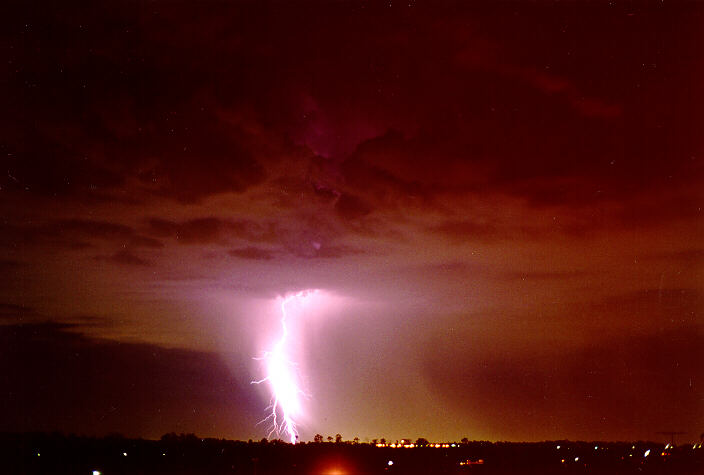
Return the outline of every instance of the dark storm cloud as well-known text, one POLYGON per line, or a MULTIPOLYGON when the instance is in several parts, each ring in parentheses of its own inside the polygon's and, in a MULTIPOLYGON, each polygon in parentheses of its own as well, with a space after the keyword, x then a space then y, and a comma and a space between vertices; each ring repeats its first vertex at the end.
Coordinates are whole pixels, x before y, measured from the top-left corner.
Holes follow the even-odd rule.
POLYGON ((634 330, 653 327, 662 329, 674 325, 695 325, 704 310, 704 295, 701 290, 694 288, 651 288, 605 298, 580 309, 574 308, 573 312, 577 314, 588 314, 596 322, 600 322, 606 325, 615 324, 612 317, 616 314, 625 315, 634 330))
POLYGON ((363 250, 347 246, 331 246, 322 246, 316 249, 314 257, 326 259, 334 258, 338 258, 357 255, 363 254, 367 253, 363 250))
POLYGON ((362 200, 354 196, 347 194, 342 194, 337 200, 335 204, 335 209, 338 215, 344 220, 354 220, 368 215, 371 211, 371 207, 362 200))
POLYGON ((454 242, 458 243, 476 240, 496 240, 501 233, 505 239, 507 236, 507 230, 502 233, 498 228, 496 224, 490 223, 484 223, 469 221, 457 221, 453 220, 444 222, 429 229, 432 233, 438 234, 454 242))
POLYGON ((163 348, 154 345, 119 343, 91 339, 76 333, 74 326, 49 323, 29 325, 0 325, 0 380, 3 388, 0 431, 42 430, 97 434, 116 432, 132 435, 159 437, 163 428, 206 434, 236 433, 253 424, 251 414, 259 414, 261 407, 253 398, 246 373, 232 374, 223 361, 213 354, 163 348))
POLYGON ((161 238, 169 238, 183 245, 205 245, 210 244, 229 245, 234 240, 244 241, 252 244, 242 247, 233 249, 228 253, 234 257, 253 260, 266 260, 278 256, 313 257, 339 257, 346 255, 358 254, 359 252, 327 242, 336 235, 329 224, 314 217, 299 219, 297 223, 287 225, 268 219, 255 220, 251 219, 233 220, 214 217, 192 219, 178 222, 154 217, 147 220, 147 234, 161 238), (260 247, 264 243, 272 247, 268 249, 260 247))
POLYGON ((343 161, 341 169, 348 184, 352 187, 364 191, 382 203, 392 201, 399 196, 417 196, 424 198, 435 192, 457 189, 460 191, 472 186, 471 176, 457 175, 447 172, 457 169, 461 170, 463 166, 470 166, 474 157, 469 149, 457 152, 460 156, 446 149, 457 145, 450 144, 430 135, 417 135, 411 138, 393 129, 381 135, 362 142, 353 153, 343 161))
POLYGON ((538 272, 534 271, 516 272, 505 273, 503 276, 511 280, 545 281, 557 281, 567 279, 576 279, 594 275, 594 271, 585 271, 576 270, 572 271, 559 272, 557 271, 549 272, 538 272))
POLYGON ((222 192, 240 192, 266 179, 268 164, 295 151, 294 142, 327 156, 345 157, 349 189, 339 199, 336 210, 344 219, 358 219, 380 204, 361 192, 369 186, 381 200, 385 186, 406 195, 428 194, 439 188, 493 189, 552 204, 581 204, 621 198, 635 191, 690 183, 702 168, 689 159, 702 150, 696 127, 702 96, 675 91, 696 91, 702 67, 689 67, 687 28, 673 33, 658 18, 690 23, 687 12, 660 8, 644 9, 631 18, 618 8, 595 7, 576 17, 571 8, 559 7, 543 18, 527 7, 505 5, 490 11, 454 3, 433 7, 360 9, 358 4, 315 4, 260 9, 248 4, 217 4, 208 12, 184 5, 157 3, 148 11, 118 4, 97 11, 18 11, 7 102, 7 184, 51 194, 66 189, 111 189, 136 177, 148 191, 189 203, 222 192), (395 128, 408 138, 391 140, 378 151, 354 148, 366 141, 384 138, 395 128), (571 178, 573 183, 548 189, 535 177, 571 178), (586 31, 600 31, 596 45, 580 36, 586 31), (657 47, 636 40, 647 36, 657 47), (200 28, 209 34, 188 34, 200 28))
POLYGON ((429 387, 440 395, 446 403, 462 408, 469 414, 478 414, 490 424, 511 424, 507 431, 514 438, 542 436, 524 428, 537 424, 548 433, 575 434, 571 437, 583 437, 587 434, 618 434, 619 438, 635 432, 653 435, 664 426, 680 426, 703 416, 701 401, 704 396, 701 385, 704 372, 700 363, 704 341, 704 334, 699 327, 684 327, 646 336, 625 336, 578 350, 563 351, 544 348, 536 354, 502 356, 500 347, 484 354, 453 354, 453 350, 445 348, 437 358, 430 358, 425 369, 429 387), (443 364, 449 358, 463 363, 459 365, 443 364))
POLYGON ((98 241, 122 244, 126 248, 149 248, 154 249, 163 247, 163 243, 156 239, 140 235, 132 227, 122 224, 105 221, 78 219, 57 220, 44 224, 5 224, 0 227, 3 231, 0 241, 7 246, 14 247, 28 245, 48 245, 52 244, 79 250, 91 247, 91 243, 98 241))
POLYGON ((228 253, 230 256, 243 259, 258 260, 269 260, 273 259, 274 255, 271 251, 255 247, 250 246, 245 248, 235 249, 229 250, 228 253))
POLYGON ((53 233, 60 234, 65 233, 86 236, 91 236, 104 239, 123 239, 132 236, 134 232, 132 228, 124 225, 102 221, 86 220, 81 220, 75 219, 73 220, 66 220, 60 221, 46 228, 47 233, 53 233))
POLYGON ((225 222, 217 218, 210 217, 190 220, 182 223, 178 223, 156 218, 149 219, 149 224, 151 233, 157 236, 164 237, 171 237, 184 244, 200 244, 213 242, 219 239, 222 231, 226 226, 225 222))
POLYGON ((0 320, 5 320, 0 322, 0 326, 6 325, 10 327, 14 325, 21 326, 46 325, 59 327, 74 330, 80 328, 94 327, 107 325, 107 321, 104 318, 91 315, 75 315, 68 317, 62 318, 63 323, 55 323, 46 315, 29 306, 22 305, 4 302, 0 304, 0 320))
POLYGON ((564 216, 558 221, 554 219, 550 226, 541 226, 534 224, 518 225, 507 223, 500 223, 488 218, 454 220, 447 220, 435 225, 427 227, 425 231, 445 239, 454 244, 460 244, 468 242, 504 242, 522 240, 538 240, 556 236, 584 238, 592 234, 597 230, 606 228, 603 226, 596 226, 590 223, 576 221, 574 217, 564 216))
POLYGON ((0 259, 0 271, 5 271, 14 270, 21 266, 21 262, 16 260, 10 259, 0 259))
POLYGON ((605 119, 613 119, 621 116, 623 112, 622 106, 617 103, 611 103, 595 97, 587 97, 569 79, 532 68, 508 67, 496 64, 491 66, 504 75, 515 77, 528 83, 546 95, 552 96, 556 95, 563 96, 566 101, 575 111, 584 116, 605 119))
POLYGON ((237 128, 225 123, 218 117, 202 117, 189 110, 185 110, 161 126, 166 130, 146 140, 148 147, 136 150, 142 153, 145 159, 138 176, 146 186, 156 186, 156 191, 184 202, 195 202, 208 195, 226 192, 240 192, 252 185, 261 182, 265 177, 264 171, 245 144, 247 140, 237 128), (154 166, 150 165, 150 160, 154 160, 154 166))
MULTIPOLYGON (((438 75, 436 83, 451 72, 470 80, 461 91, 452 81, 444 84, 448 95, 454 93, 451 101, 440 100, 442 92, 428 91, 415 97, 423 116, 413 116, 420 129, 406 137, 386 135, 371 139, 345 163, 353 184, 355 175, 366 169, 358 187, 377 185, 390 193, 401 183, 417 183, 419 191, 432 194, 434 184, 446 192, 452 189, 499 191, 528 198, 535 205, 581 205, 626 199, 634 193, 670 190, 672 182, 693 184, 701 175, 701 168, 692 157, 702 150, 690 120, 680 125, 672 114, 665 114, 659 124, 648 122, 638 111, 653 99, 646 100, 640 86, 666 83, 692 84, 692 78, 680 64, 671 76, 659 70, 646 70, 631 57, 632 52, 645 56, 651 51, 628 41, 618 43, 617 54, 603 57, 584 51, 586 45, 578 43, 554 47, 566 38, 573 38, 572 29, 599 25, 602 38, 621 37, 623 27, 652 34, 651 26, 658 26, 653 35, 663 40, 658 59, 649 59, 647 64, 679 55, 677 42, 661 29, 650 12, 645 17, 625 25, 615 18, 588 15, 580 25, 566 11, 563 23, 557 23, 560 14, 540 19, 518 8, 511 20, 516 30, 527 32, 508 39, 511 43, 520 37, 527 44, 508 49, 512 55, 524 51, 514 66, 498 66, 495 57, 487 58, 479 46, 472 44, 466 47, 478 56, 459 73, 443 63, 431 70, 438 75), (547 25, 538 39, 543 49, 530 49, 534 35, 525 31, 534 20, 547 25), (608 90, 605 73, 615 68, 631 82, 618 83, 615 90, 608 90), (545 58, 541 68, 528 64, 532 54, 555 50, 564 54, 545 58), (577 63, 570 53, 589 54, 590 67, 577 63), (594 83, 600 86, 594 92, 609 97, 603 100, 583 93, 580 88, 594 89, 594 83), (448 102, 456 106, 452 112, 443 109, 448 102), (679 140, 683 127, 686 131, 686 140, 679 140), (565 108, 565 99, 574 109, 565 108)), ((659 101, 654 107, 671 109, 686 114, 698 114, 692 105, 679 96, 676 105, 659 101)), ((654 203, 653 221, 673 210, 666 203, 654 203)), ((647 120, 657 121, 649 111, 647 120)))
POLYGON ((130 266, 150 266, 153 264, 151 262, 136 255, 130 251, 123 249, 110 256, 97 256, 95 260, 113 262, 118 264, 130 266))
POLYGON ((276 224, 268 221, 259 222, 250 220, 230 220, 213 217, 203 217, 179 222, 157 218, 149 218, 147 234, 164 238, 172 238, 182 244, 188 244, 192 245, 199 244, 217 243, 230 238, 237 238, 257 242, 270 242, 281 238, 284 233, 276 224))
POLYGON ((695 248, 678 251, 659 252, 646 257, 650 259, 660 259, 669 260, 671 259, 677 262, 691 263, 693 265, 704 265, 704 249, 695 248))
POLYGON ((0 181, 4 189, 12 189, 50 196, 65 195, 71 192, 80 192, 89 194, 100 189, 118 186, 123 183, 122 177, 115 173, 94 164, 82 162, 79 157, 81 152, 73 152, 61 149, 60 145, 50 143, 43 138, 29 137, 30 145, 21 145, 7 146, 2 161, 3 168, 8 172, 0 181))
MULTIPOLYGON (((660 224, 683 219, 692 221, 696 223, 701 222, 702 216, 702 206, 704 202, 704 194, 698 191, 688 193, 685 189, 684 193, 673 192, 670 196, 659 196, 655 198, 652 196, 632 202, 617 213, 617 219, 626 225, 631 227, 644 228, 656 226, 660 224)), ((700 236, 704 235, 704 227, 695 224, 696 228, 692 231, 698 232, 700 236)))
POLYGON ((36 311, 32 308, 21 305, 6 303, 0 303, 0 320, 4 320, 8 323, 16 323, 23 320, 27 317, 33 317, 37 315, 36 311))
POLYGON ((233 257, 250 260, 260 260, 265 261, 273 259, 276 257, 291 256, 306 259, 333 259, 362 254, 365 253, 361 250, 352 248, 345 246, 323 245, 314 242, 309 245, 305 245, 287 246, 278 251, 273 251, 252 246, 236 249, 229 250, 228 254, 233 257))
POLYGON ((13 248, 29 244, 34 244, 40 241, 40 239, 44 237, 46 233, 34 226, 26 226, 11 224, 4 222, 0 226, 0 243, 3 246, 13 248))
POLYGON ((129 240, 129 247, 135 248, 139 248, 141 247, 146 248, 150 248, 155 249, 164 247, 163 242, 157 239, 152 238, 144 236, 136 235, 129 240))
MULTIPOLYGON (((12 73, 2 98, 5 107, 2 161, 8 175, 2 177, 3 188, 12 187, 45 195, 81 194, 84 198, 123 185, 128 177, 140 179, 147 190, 187 202, 215 193, 242 190, 263 178, 263 171, 252 156, 251 143, 241 127, 227 123, 217 113, 212 100, 198 101, 202 87, 201 73, 186 56, 180 64, 157 58, 174 51, 143 34, 140 13, 128 5, 119 5, 116 11, 76 11, 68 4, 66 10, 55 13, 52 8, 15 11, 18 22, 12 38, 12 73)), ((236 76, 239 68, 236 64, 228 76, 236 76)))

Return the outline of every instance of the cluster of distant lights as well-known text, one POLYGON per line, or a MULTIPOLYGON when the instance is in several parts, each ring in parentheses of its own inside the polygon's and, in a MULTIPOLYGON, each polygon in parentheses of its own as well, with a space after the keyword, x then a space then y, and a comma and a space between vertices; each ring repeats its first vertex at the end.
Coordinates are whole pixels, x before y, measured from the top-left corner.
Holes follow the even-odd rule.
MULTIPOLYGON (((666 457, 672 454, 669 452, 669 450, 675 448, 673 444, 667 443, 660 455, 662 457, 666 457)), ((651 449, 646 449, 643 453, 642 458, 645 459, 651 455, 652 451, 651 449)), ((703 448, 701 443, 691 445, 693 450, 699 449, 703 448)), ((577 456, 573 458, 575 463, 579 462, 580 458, 581 457, 577 456)), ((563 458, 560 462, 564 464, 567 463, 567 460, 563 458)), ((598 450, 601 448, 597 445, 595 445, 593 450, 598 450)), ((631 448, 631 450, 635 451, 637 446, 633 445, 631 448)), ((559 450, 561 449, 561 445, 557 445, 555 449, 559 450)), ((632 457, 635 455, 631 452, 628 457, 632 457)), ((607 447, 601 447, 602 450, 607 450, 607 447)))
POLYGON ((481 465, 485 464, 483 459, 479 459, 475 461, 473 461, 469 459, 462 461, 458 464, 461 466, 481 465))
MULTIPOLYGON (((460 447, 462 444, 454 443, 431 443, 421 446, 402 439, 399 443, 377 443, 375 447, 402 448, 414 448, 418 447, 437 448, 451 448, 460 447)), ((484 464, 484 459, 474 461, 467 459, 458 463, 462 466, 469 465, 479 465, 484 464)), ((670 455, 668 451, 674 447, 671 443, 667 443, 660 455, 664 457, 670 455)), ((643 454, 644 459, 651 455, 651 449, 646 449, 643 454)), ((692 445, 692 449, 702 449, 702 443, 692 445)), ((102 475, 102 472, 98 470, 93 470, 91 475, 102 475)), ((573 460, 577 464, 581 458, 577 456, 573 460)), ((395 463, 391 460, 386 463, 390 467, 395 463)), ((562 449, 562 445, 556 445, 557 451, 562 449)), ((600 450, 599 446, 595 445, 593 450, 600 450)), ((563 458, 560 462, 564 464, 568 461, 563 458)), ((122 456, 127 457, 127 452, 122 452, 122 456)), ((634 445, 630 448, 636 451, 636 446, 634 445)), ((37 451, 36 456, 40 457, 41 453, 37 451)), ((607 450, 607 447, 601 447, 602 450, 607 450)), ((161 454, 166 457, 166 452, 161 454)), ((628 457, 633 457, 632 452, 628 457)))
POLYGON ((376 443, 376 447, 403 448, 427 447, 432 448, 442 448, 459 447, 461 444, 453 443, 430 443, 426 445, 421 446, 413 443, 404 439, 403 439, 398 443, 376 443))

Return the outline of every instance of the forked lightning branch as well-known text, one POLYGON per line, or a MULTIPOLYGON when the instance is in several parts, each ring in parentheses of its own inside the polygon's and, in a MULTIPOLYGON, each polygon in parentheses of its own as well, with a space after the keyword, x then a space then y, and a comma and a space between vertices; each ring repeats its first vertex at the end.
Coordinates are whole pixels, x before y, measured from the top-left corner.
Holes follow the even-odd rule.
POLYGON ((318 290, 304 290, 281 299, 280 337, 270 350, 266 351, 263 356, 257 359, 263 361, 267 377, 251 383, 255 384, 268 383, 271 391, 271 402, 268 408, 271 412, 262 422, 267 421, 271 424, 269 434, 270 438, 274 433, 280 436, 285 434, 291 443, 296 443, 298 438, 296 418, 302 414, 301 396, 306 395, 299 383, 298 366, 290 357, 289 326, 295 324, 296 313, 292 317, 286 307, 292 303, 297 303, 296 308, 302 310, 309 299, 318 290))

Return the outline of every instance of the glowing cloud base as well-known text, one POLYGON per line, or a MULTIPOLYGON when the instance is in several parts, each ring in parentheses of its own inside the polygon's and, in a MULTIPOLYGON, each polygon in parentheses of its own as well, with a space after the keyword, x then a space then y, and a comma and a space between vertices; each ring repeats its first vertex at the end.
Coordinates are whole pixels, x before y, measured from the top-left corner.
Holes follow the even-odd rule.
POLYGON ((296 443, 298 438, 296 419, 302 412, 300 396, 305 394, 298 381, 298 371, 296 363, 289 359, 289 326, 293 323, 286 306, 292 303, 298 303, 297 308, 303 306, 318 290, 306 290, 281 298, 280 310, 281 314, 281 334, 277 342, 260 358, 256 358, 265 362, 266 378, 251 383, 256 384, 268 382, 272 395, 271 403, 268 408, 271 412, 262 422, 269 421, 272 425, 268 436, 286 434, 291 443, 296 443))

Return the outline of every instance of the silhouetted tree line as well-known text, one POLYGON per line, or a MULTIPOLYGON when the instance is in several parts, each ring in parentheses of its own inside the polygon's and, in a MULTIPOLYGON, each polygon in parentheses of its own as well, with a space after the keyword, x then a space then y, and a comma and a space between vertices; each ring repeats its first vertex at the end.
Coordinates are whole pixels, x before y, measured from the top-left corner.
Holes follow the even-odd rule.
POLYGON ((336 469, 351 474, 453 474, 460 473, 507 474, 645 474, 704 474, 704 449, 695 449, 690 445, 681 445, 673 449, 666 449, 664 444, 650 442, 622 443, 556 441, 536 443, 519 443, 464 440, 452 448, 433 448, 425 438, 416 439, 416 449, 376 447, 374 443, 359 443, 358 438, 344 442, 340 434, 325 438, 317 433, 313 442, 294 445, 281 440, 238 441, 210 438, 201 438, 194 434, 167 433, 158 440, 130 439, 115 434, 102 438, 58 434, 32 433, 18 434, 0 433, 1 474, 92 474, 95 470, 104 475, 123 474, 296 474, 323 473, 336 469), (649 457, 643 456, 650 449, 649 457), (331 466, 341 463, 345 466, 331 466))

